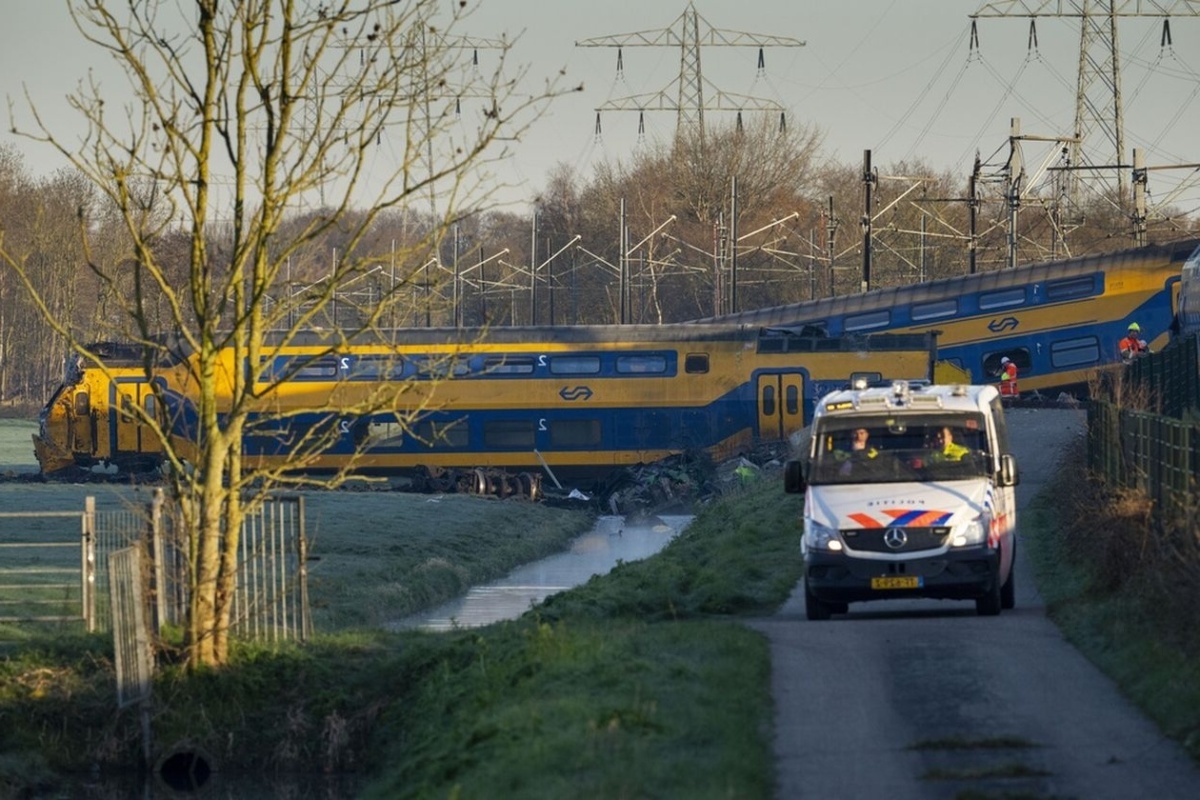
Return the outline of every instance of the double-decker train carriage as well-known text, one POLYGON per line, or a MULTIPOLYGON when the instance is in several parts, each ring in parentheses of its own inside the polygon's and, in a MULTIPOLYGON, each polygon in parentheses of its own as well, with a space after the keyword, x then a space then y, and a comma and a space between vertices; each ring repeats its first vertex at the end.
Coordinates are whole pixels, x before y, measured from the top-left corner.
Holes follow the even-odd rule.
MULTIPOLYGON (((938 354, 937 334, 832 337, 800 335, 794 330, 708 324, 518 327, 481 330, 416 328, 340 341, 314 330, 282 342, 270 341, 252 377, 260 384, 263 414, 252 420, 243 443, 246 463, 269 468, 303 464, 304 471, 419 476, 443 489, 493 470, 593 484, 623 466, 651 463, 686 452, 723 460, 762 443, 778 442, 807 423, 816 399, 858 375, 871 379, 931 379, 938 354), (321 431, 319 451, 298 458, 301 443, 316 441, 313 431, 321 431)), ((146 368, 133 346, 102 368, 73 366, 43 413, 34 446, 44 474, 103 465, 127 472, 157 467, 163 459, 161 440, 145 421, 157 419, 184 454, 197 430, 192 357, 184 352, 146 368)), ((236 365, 230 349, 221 372, 226 375, 250 365, 236 365)), ((230 389, 226 383, 219 390, 227 411, 230 389)))
MULTIPOLYGON (((1136 322, 1153 351, 1165 345, 1176 320, 1182 264, 1200 250, 1200 239, 1189 240, 1035 264, 726 315, 696 321, 764 326, 806 326, 833 336, 882 332, 916 332, 936 326, 941 332, 938 357, 967 371, 973 384, 995 382, 1003 356, 1017 364, 1020 392, 1083 392, 1094 369, 1120 361, 1117 345, 1131 323, 1136 322)), ((1200 302, 1193 300, 1189 311, 1200 320, 1200 302)))

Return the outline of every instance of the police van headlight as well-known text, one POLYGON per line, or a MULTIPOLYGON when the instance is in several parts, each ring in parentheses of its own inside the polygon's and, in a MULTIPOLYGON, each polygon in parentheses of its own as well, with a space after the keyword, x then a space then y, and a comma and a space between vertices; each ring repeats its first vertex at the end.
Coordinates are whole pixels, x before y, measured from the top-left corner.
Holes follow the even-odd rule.
POLYGON ((955 529, 951 538, 951 545, 955 547, 963 547, 983 544, 987 538, 987 525, 985 519, 980 516, 959 526, 955 529))
POLYGON ((810 520, 805 521, 804 545, 805 549, 828 551, 840 551, 844 548, 835 529, 810 520))

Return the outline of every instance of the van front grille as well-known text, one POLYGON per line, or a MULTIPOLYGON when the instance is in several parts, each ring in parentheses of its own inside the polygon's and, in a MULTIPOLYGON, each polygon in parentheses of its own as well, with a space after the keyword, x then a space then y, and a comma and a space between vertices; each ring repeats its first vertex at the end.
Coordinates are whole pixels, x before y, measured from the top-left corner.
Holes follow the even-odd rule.
POLYGON ((935 527, 901 527, 850 529, 844 529, 839 532, 848 547, 858 551, 885 553, 906 553, 939 548, 945 545, 951 529, 945 526, 935 527))

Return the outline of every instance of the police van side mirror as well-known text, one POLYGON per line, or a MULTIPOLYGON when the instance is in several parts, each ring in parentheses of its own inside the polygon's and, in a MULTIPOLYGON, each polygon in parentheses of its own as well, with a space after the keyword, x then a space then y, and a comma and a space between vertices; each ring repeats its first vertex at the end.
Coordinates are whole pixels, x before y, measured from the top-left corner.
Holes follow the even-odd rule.
POLYGON ((1011 486, 1015 486, 1019 484, 1019 473, 1015 456, 1011 454, 1002 454, 1000 458, 1000 464, 999 485, 1004 487, 1011 486))
POLYGON ((784 487, 786 493, 801 493, 805 491, 806 485, 804 474, 804 465, 803 461, 797 460, 788 460, 784 466, 784 487))

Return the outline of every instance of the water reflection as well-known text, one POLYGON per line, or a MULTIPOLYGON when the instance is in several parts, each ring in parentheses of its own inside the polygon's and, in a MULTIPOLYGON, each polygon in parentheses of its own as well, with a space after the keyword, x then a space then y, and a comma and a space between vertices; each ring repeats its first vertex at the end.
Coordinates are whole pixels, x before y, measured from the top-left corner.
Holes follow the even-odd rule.
POLYGON ((690 514, 631 520, 618 516, 600 517, 592 530, 575 540, 567 551, 518 568, 501 580, 470 589, 466 595, 435 608, 388 625, 393 630, 418 629, 434 631, 481 626, 518 617, 550 595, 584 583, 595 575, 606 574, 620 561, 631 562, 655 554, 692 520, 690 514))

